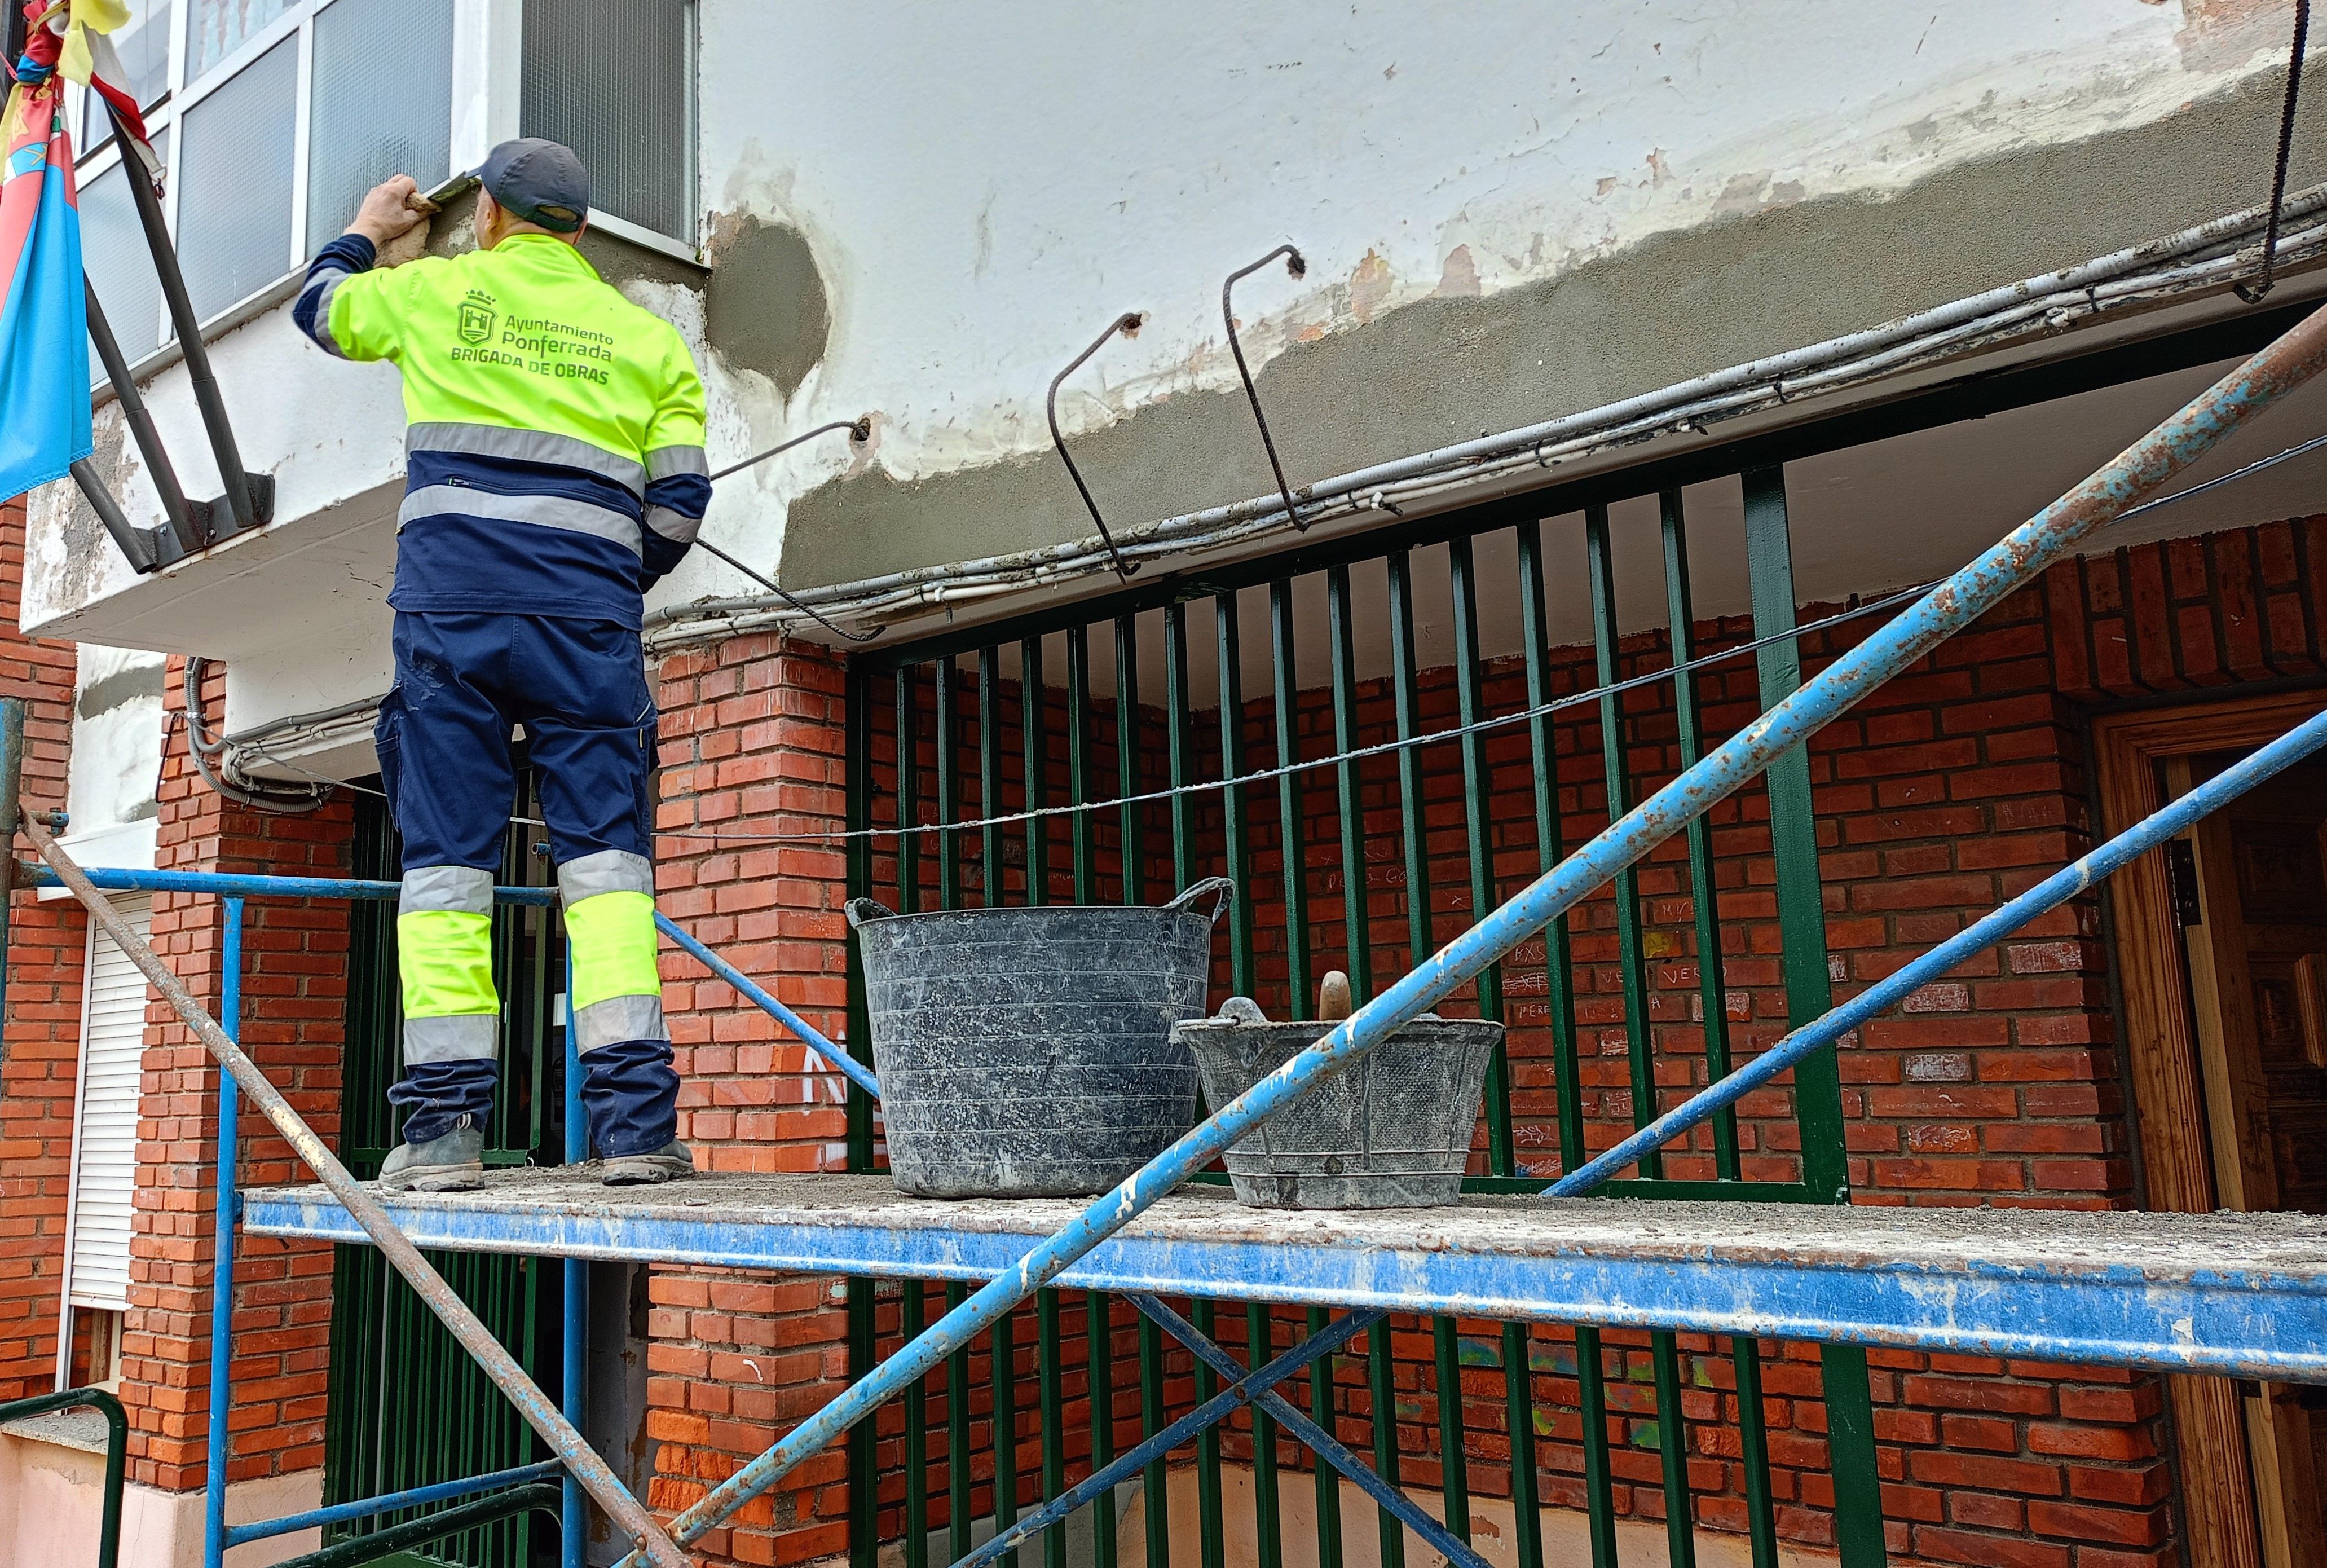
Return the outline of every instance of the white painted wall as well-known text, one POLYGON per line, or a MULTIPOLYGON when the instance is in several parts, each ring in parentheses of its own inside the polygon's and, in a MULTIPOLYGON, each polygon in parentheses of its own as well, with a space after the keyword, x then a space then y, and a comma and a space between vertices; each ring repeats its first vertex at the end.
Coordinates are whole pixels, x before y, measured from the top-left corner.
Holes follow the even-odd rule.
MULTIPOLYGON (((1253 7, 1243 0, 1040 0, 997 9, 908 0, 845 10, 701 0, 700 161, 706 233, 740 213, 797 226, 816 249, 834 318, 827 353, 786 406, 770 380, 704 353, 715 464, 824 421, 878 412, 871 450, 818 443, 720 486, 706 536, 758 563, 778 560, 788 501, 855 462, 916 480, 1044 449, 1043 387, 1060 365, 1123 309, 1152 313, 1136 341, 1111 343, 1061 406, 1078 430, 1186 389, 1234 384, 1217 313, 1219 278, 1286 238, 1313 263, 1300 285, 1272 270, 1242 286, 1248 350, 1261 360, 1299 337, 1352 330, 1433 293, 1494 292, 1548 277, 1654 233, 1835 192, 1884 193, 1966 158, 2139 124, 2284 63, 2284 13, 2260 5, 2242 25, 2191 23, 2208 1, 1764 0, 1554 7, 1531 0, 1363 0, 1253 7)), ((55 488, 34 502, 23 619, 28 630, 229 656, 230 727, 366 696, 382 688, 402 419, 393 369, 332 361, 296 335, 285 303, 228 334, 212 348, 249 464, 276 475, 284 523, 157 581, 136 582, 103 545, 69 549, 61 525, 70 498, 55 488)), ((191 493, 217 494, 181 369, 160 375, 150 397, 191 493)), ((659 603, 746 587, 699 552, 658 594, 659 603)), ((640 286, 640 302, 673 313, 700 348, 696 298, 682 290, 640 286)), ((132 454, 126 501, 142 521, 160 515, 132 454)))
MULTIPOLYGON (((1552 6, 1531 0, 1364 0, 1255 6, 1241 0, 1043 0, 1000 10, 924 0, 840 9, 702 0, 701 163, 707 225, 743 211, 797 225, 818 252, 835 314, 829 355, 786 408, 764 377, 718 374, 723 450, 755 449, 816 423, 879 410, 876 462, 910 480, 1048 448, 1042 395, 1051 375, 1121 311, 1152 312, 1137 341, 1109 345, 1060 398, 1069 434, 1185 388, 1236 384, 1218 312, 1220 278, 1289 238, 1313 263, 1301 285, 1273 270, 1238 286, 1248 354, 1264 359, 1292 337, 1350 329, 1433 292, 1491 292, 1548 276, 1656 232, 1826 193, 1890 191, 1960 159, 2154 119, 2252 70, 2284 69, 2284 18, 2269 10, 2246 33, 2198 44, 2179 5, 2117 1, 1743 0, 1552 6)), ((749 499, 730 481, 712 519, 712 537, 773 559, 784 502, 851 461, 837 443, 810 447, 755 471, 749 499)), ((680 585, 687 593, 739 592, 724 567, 696 561, 680 585)))

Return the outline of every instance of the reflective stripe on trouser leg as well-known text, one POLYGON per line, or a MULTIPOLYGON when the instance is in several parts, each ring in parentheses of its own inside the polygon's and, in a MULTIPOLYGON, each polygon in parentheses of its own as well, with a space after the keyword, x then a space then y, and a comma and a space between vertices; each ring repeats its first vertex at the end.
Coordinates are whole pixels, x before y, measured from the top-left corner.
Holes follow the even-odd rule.
POLYGON ((578 1050, 584 1054, 627 1040, 668 1040, 658 963, 659 938, 654 925, 651 863, 640 855, 611 850, 583 856, 560 867, 558 874, 574 970, 572 1006, 578 1050))
POLYGON ((610 850, 575 858, 558 868, 574 977, 570 1006, 576 1043, 585 1072, 583 1097, 596 1145, 609 1157, 651 1152, 667 1145, 676 1136, 676 1078, 662 1004, 658 961, 659 939, 653 922, 652 865, 643 855, 610 850))
POLYGON ((492 975, 491 929, 493 882, 491 871, 461 866, 430 866, 409 869, 403 877, 396 927, 403 1003, 405 1075, 389 1093, 390 1103, 410 1108, 404 1134, 410 1142, 426 1143, 467 1118, 481 1122, 491 1111, 496 1078, 500 1003, 492 975))

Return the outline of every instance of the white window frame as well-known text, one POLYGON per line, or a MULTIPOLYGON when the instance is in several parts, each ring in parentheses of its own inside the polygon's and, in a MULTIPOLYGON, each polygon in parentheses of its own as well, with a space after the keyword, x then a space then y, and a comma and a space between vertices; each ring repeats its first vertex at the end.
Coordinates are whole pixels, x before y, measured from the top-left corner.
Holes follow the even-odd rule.
MULTIPOLYGON (((337 0, 298 0, 192 81, 186 80, 196 0, 179 0, 172 21, 165 92, 145 117, 149 133, 169 129, 164 210, 173 242, 180 232, 178 210, 179 167, 186 140, 181 128, 184 115, 287 38, 297 37, 293 191, 283 274, 201 322, 205 340, 287 298, 307 262, 306 227, 315 20, 337 0)), ((449 172, 474 169, 491 146, 519 134, 523 0, 454 0, 449 172)), ((607 213, 593 212, 590 227, 634 245, 691 262, 700 258, 697 247, 607 213)), ((132 364, 139 377, 175 359, 177 352, 165 302, 158 306, 160 346, 132 364)), ((118 140, 110 140, 77 169, 81 183, 92 182, 120 164, 118 140)), ((68 100, 68 124, 83 124, 85 89, 74 88, 68 100)), ((695 147, 689 145, 686 167, 693 178, 695 147)), ((691 53, 696 6, 688 5, 691 53)), ((690 79, 687 88, 691 107, 696 88, 690 79)))
MULTIPOLYGON (((106 1308, 78 1308, 73 1300, 73 1265, 78 1229, 82 1157, 81 1134, 89 1080, 88 1056, 97 942, 102 928, 90 919, 85 931, 82 979, 67 1191, 67 1200, 58 1302, 60 1306, 54 1380, 59 1390, 70 1386, 76 1315, 80 1311, 114 1311, 106 1308)), ((126 1315, 114 1311, 117 1320, 111 1349, 113 1384, 98 1384, 110 1388, 118 1383, 119 1334, 126 1315)), ((150 920, 150 897, 139 895, 115 901, 117 908, 144 901, 150 920)), ((150 1001, 153 988, 145 987, 150 1001)))

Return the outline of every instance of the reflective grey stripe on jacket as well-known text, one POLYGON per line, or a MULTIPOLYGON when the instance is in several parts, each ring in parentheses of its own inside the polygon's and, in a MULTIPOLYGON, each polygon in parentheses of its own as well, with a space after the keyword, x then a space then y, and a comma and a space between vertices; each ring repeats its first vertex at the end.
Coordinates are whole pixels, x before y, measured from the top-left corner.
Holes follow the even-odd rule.
POLYGON ((407 493, 398 512, 398 531, 413 522, 431 516, 453 515, 530 524, 592 535, 619 544, 635 555, 644 555, 640 522, 620 512, 567 498, 546 495, 506 495, 471 485, 436 484, 407 493))
POLYGON ((461 422, 421 422, 407 426, 407 453, 432 451, 566 467, 586 471, 621 485, 634 496, 643 497, 650 467, 573 436, 527 429, 461 422))
POLYGON ((302 294, 313 296, 314 309, 311 312, 313 327, 311 336, 332 355, 343 359, 349 358, 332 335, 330 325, 330 314, 332 300, 338 287, 351 274, 332 269, 311 279, 304 286, 302 294))
MULTIPOLYGON (((649 487, 659 481, 692 475, 703 477, 707 484, 709 473, 706 453, 699 444, 656 448, 646 453, 649 487)), ((650 500, 645 514, 646 526, 661 537, 678 545, 690 546, 697 539, 702 518, 650 500)))

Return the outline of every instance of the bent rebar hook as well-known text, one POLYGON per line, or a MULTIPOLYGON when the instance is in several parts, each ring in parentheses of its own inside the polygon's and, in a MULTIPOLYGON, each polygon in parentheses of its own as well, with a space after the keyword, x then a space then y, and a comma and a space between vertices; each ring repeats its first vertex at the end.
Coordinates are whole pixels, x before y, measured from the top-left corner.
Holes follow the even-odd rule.
POLYGON ((1305 275, 1306 262, 1295 247, 1288 243, 1278 247, 1257 261, 1229 275, 1222 286, 1222 308, 1227 334, 1248 403, 1251 407, 1288 518, 1298 531, 1305 531, 1309 524, 1302 519, 1289 487, 1239 341, 1231 298, 1234 284, 1282 257, 1285 258, 1287 274, 1297 280, 1305 275))
MULTIPOLYGON (((697 537, 696 546, 783 600, 790 606, 844 640, 859 644, 872 641, 886 630, 883 624, 859 633, 845 630, 760 573, 711 543, 697 537)), ((714 482, 824 434, 843 430, 849 432, 851 443, 860 445, 870 440, 872 416, 868 414, 852 421, 833 422, 818 427, 708 476, 714 482)))
POLYGON ((1056 375, 1048 388, 1046 410, 1054 444, 1095 523, 1120 578, 1126 579, 1139 570, 1139 563, 1125 561, 1084 480, 1067 449, 1056 414, 1056 397, 1062 382, 1116 335, 1135 336, 1145 319, 1141 313, 1129 312, 1117 318, 1094 341, 1056 375))

